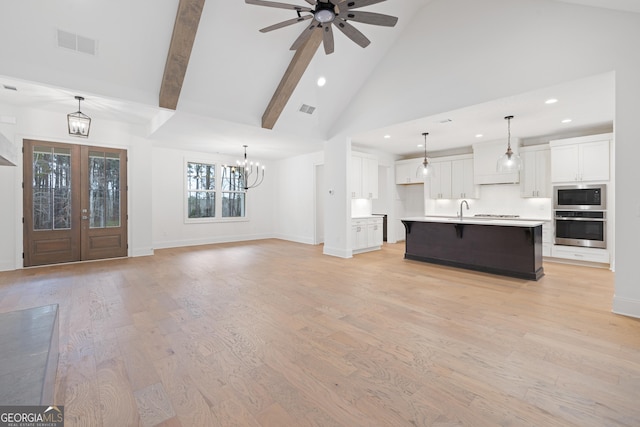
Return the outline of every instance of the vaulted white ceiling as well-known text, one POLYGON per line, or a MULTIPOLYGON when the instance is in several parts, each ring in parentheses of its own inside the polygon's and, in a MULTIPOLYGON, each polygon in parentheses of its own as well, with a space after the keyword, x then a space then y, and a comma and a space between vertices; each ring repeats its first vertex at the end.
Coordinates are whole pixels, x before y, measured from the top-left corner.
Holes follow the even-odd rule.
MULTIPOLYGON (((367 79, 389 50, 420 9, 429 7, 432 0, 391 0, 362 9, 400 17, 396 27, 390 28, 354 23, 371 41, 371 45, 363 50, 339 32, 335 34, 335 53, 328 55, 319 49, 273 130, 261 129, 261 117, 293 55, 289 47, 306 24, 298 24, 264 34, 257 29, 297 16, 294 11, 249 5, 240 0, 206 1, 176 112, 158 108, 158 96, 179 0, 91 0, 33 0, 28 2, 5 2, 0 15, 0 85, 15 87, 17 91, 0 88, 0 104, 39 108, 59 112, 61 117, 77 108, 73 95, 84 95, 83 111, 94 118, 94 126, 99 126, 100 119, 120 120, 142 125, 153 120, 167 121, 149 136, 157 145, 212 152, 239 154, 242 144, 248 144, 256 157, 275 159, 320 149, 322 141, 330 137, 336 122, 367 79), (92 55, 58 47, 57 30, 96 40, 96 53, 92 55), (317 108, 313 115, 297 111, 303 103, 317 108), (316 84, 318 76, 326 76, 327 84, 320 89, 316 84)), ((425 118, 425 122, 414 122, 354 135, 354 143, 378 149, 386 149, 379 137, 380 132, 390 132, 405 141, 388 151, 398 155, 407 155, 417 150, 414 134, 436 118, 425 118)), ((593 125, 612 120, 612 79, 594 78, 589 84, 604 84, 603 98, 588 100, 592 103, 590 123, 579 123, 574 126, 593 125)), ((637 1, 589 0, 565 1, 640 13, 637 1)), ((585 103, 584 98, 573 100, 568 93, 582 93, 582 87, 574 82, 563 94, 567 94, 561 108, 585 103)), ((468 131, 494 135, 504 130, 504 123, 497 119, 495 128, 475 131, 482 123, 467 123, 468 131)), ((472 113, 476 117, 494 117, 488 103, 472 113)), ((521 137, 532 137, 550 131, 542 129, 524 131, 524 122, 521 137)), ((441 150, 455 145, 460 138, 446 138, 443 134, 441 150)), ((517 99, 519 110, 527 110, 526 102, 535 102, 524 95, 517 99)), ((303 0, 282 0, 289 3, 307 5, 303 0)), ((462 112, 454 112, 463 123, 462 112)))

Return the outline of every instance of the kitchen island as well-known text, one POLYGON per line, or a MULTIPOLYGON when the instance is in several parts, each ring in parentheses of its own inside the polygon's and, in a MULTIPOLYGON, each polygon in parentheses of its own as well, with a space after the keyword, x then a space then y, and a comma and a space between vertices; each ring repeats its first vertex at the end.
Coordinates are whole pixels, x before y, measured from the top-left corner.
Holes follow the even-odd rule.
POLYGON ((436 217, 424 217, 402 218, 406 233, 405 259, 415 260, 497 274, 530 280, 537 280, 544 275, 542 263, 542 221, 491 219, 436 217))

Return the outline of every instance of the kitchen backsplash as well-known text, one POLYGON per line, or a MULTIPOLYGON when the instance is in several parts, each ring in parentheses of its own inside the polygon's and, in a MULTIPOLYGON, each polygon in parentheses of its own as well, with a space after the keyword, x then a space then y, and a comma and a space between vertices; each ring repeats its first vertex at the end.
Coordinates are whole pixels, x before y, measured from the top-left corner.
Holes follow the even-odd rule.
MULTIPOLYGON (((520 193, 520 184, 500 184, 479 186, 478 199, 467 199, 470 209, 464 212, 464 216, 472 216, 476 214, 518 215, 523 218, 551 219, 552 207, 552 198, 521 198, 520 193)), ((459 210, 461 199, 443 200, 436 200, 425 197, 425 215, 438 215, 455 216, 459 210)))
POLYGON ((359 217, 368 216, 372 214, 372 201, 369 199, 352 199, 351 204, 351 216, 355 218, 355 217, 359 217))

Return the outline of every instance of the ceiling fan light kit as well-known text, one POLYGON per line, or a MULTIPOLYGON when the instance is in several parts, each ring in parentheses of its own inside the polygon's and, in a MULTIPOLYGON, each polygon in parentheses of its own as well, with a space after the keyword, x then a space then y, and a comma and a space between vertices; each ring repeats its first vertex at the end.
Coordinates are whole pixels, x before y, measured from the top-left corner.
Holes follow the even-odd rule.
POLYGON ((314 9, 304 6, 261 0, 244 0, 249 4, 294 10, 297 14, 297 18, 287 20, 261 29, 260 32, 267 32, 313 18, 313 22, 304 30, 291 46, 290 50, 297 50, 309 38, 311 33, 317 29, 323 29, 323 41, 325 53, 330 55, 334 50, 332 24, 336 26, 339 30, 355 43, 364 48, 370 44, 370 40, 362 33, 347 21, 352 21, 374 25, 392 27, 396 25, 398 17, 370 12, 352 11, 359 8, 382 2, 387 0, 336 0, 332 1, 312 0, 306 0, 314 9), (302 15, 302 13, 309 13, 309 15, 302 15))

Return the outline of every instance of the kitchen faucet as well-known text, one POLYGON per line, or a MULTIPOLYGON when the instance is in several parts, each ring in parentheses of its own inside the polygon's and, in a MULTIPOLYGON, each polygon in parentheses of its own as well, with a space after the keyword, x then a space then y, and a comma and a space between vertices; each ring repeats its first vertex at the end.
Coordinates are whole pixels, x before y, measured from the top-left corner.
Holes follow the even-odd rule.
POLYGON ((466 205, 467 210, 469 210, 469 205, 467 201, 466 200, 462 200, 460 204, 460 210, 459 215, 461 222, 463 219, 463 204, 467 204, 466 205))

